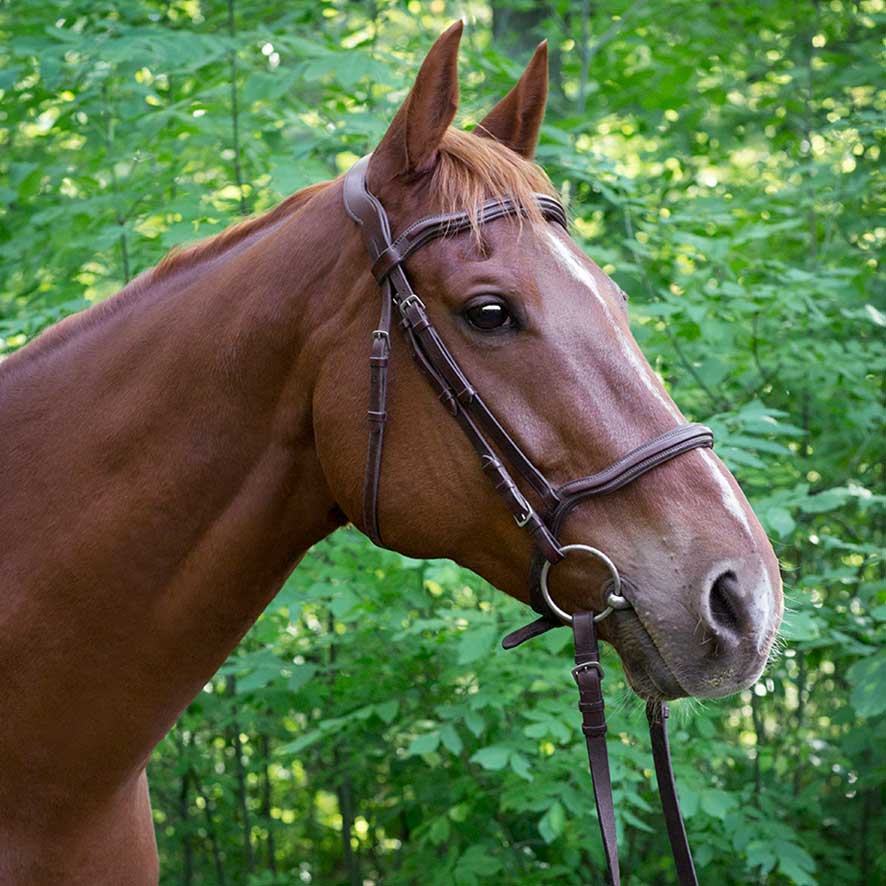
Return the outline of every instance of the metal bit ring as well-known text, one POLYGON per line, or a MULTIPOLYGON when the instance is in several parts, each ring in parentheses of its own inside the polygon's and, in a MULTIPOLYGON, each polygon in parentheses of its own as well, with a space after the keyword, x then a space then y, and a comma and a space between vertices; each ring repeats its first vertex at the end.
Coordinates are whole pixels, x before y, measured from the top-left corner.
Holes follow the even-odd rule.
MULTIPOLYGON (((584 544, 572 544, 561 547, 561 552, 565 554, 570 551, 583 551, 590 554, 602 562, 609 572, 612 580, 611 589, 606 598, 606 608, 594 616, 594 621, 599 622, 608 617, 614 610, 631 608, 631 604, 625 597, 620 595, 621 581, 617 568, 611 559, 600 550, 584 544)), ((539 585, 543 598, 551 611, 567 624, 571 624, 573 620, 571 615, 559 607, 553 600, 548 587, 548 574, 553 564, 547 560, 543 565, 539 577, 539 585)))

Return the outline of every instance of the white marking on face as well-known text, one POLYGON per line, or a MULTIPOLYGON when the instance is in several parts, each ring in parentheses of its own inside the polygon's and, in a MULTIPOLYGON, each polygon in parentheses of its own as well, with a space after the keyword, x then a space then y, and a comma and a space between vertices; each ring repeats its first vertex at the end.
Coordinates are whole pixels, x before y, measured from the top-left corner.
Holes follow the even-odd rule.
POLYGON ((710 469, 713 477, 721 492, 721 498, 726 509, 746 531, 749 539, 753 539, 753 531, 749 522, 746 509, 742 504, 728 480, 725 474, 725 470, 708 449, 700 449, 700 453, 710 469))
POLYGON ((685 421, 676 406, 664 392, 634 343, 625 333, 614 317, 607 301, 600 291, 596 280, 590 270, 581 263, 569 249, 552 231, 545 229, 544 233, 551 245, 560 266, 565 270, 578 282, 588 288, 603 308, 621 351, 644 385, 679 423, 685 421))
MULTIPOLYGON (((590 269, 580 262, 566 244, 551 231, 545 228, 544 233, 550 244, 558 264, 578 282, 587 288, 603 309, 620 349, 645 386, 680 424, 685 420, 673 402, 666 394, 634 342, 615 318, 590 269)), ((759 653, 768 641, 777 617, 777 600, 768 571, 761 563, 756 583, 749 596, 753 622, 756 626, 756 648, 759 653)), ((749 543, 756 544, 748 512, 729 481, 729 475, 725 467, 707 449, 698 449, 699 453, 710 470, 725 510, 745 532, 749 543)))

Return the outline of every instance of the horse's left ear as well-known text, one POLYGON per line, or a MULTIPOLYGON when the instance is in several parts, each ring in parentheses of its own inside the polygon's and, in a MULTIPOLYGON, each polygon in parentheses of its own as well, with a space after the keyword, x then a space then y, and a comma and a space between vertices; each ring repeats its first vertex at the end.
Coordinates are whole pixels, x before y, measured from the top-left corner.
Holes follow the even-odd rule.
POLYGON ((548 89, 548 58, 547 41, 543 41, 537 48, 525 71, 512 89, 473 130, 476 135, 494 138, 524 157, 531 159, 534 153, 544 115, 548 89))
POLYGON ((400 175, 425 171, 433 166, 438 146, 456 113, 459 96, 457 66, 458 49, 464 23, 459 20, 447 29, 437 40, 425 58, 413 87, 372 156, 368 171, 370 188, 374 188, 400 175))

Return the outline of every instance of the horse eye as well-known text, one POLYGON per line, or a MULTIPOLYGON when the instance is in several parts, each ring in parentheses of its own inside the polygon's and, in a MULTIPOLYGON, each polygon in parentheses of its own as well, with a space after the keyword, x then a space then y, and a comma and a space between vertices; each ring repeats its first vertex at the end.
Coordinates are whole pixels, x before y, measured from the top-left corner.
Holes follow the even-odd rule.
POLYGON ((464 313, 469 323, 477 329, 486 331, 509 327, 514 325, 514 318, 506 305, 499 301, 490 301, 471 306, 464 313))

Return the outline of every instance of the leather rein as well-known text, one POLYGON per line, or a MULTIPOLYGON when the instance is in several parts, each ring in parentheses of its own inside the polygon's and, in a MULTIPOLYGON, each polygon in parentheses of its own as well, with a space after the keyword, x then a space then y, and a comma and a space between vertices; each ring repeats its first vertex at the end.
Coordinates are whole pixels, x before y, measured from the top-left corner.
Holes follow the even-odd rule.
MULTIPOLYGON (((503 638, 505 650, 565 623, 572 625, 575 644, 575 678, 609 880, 615 886, 620 884, 613 799, 605 738, 606 728, 601 682, 603 678, 595 624, 616 610, 633 608, 621 592, 621 580, 615 564, 600 550, 585 544, 561 545, 558 538, 567 517, 583 499, 615 492, 664 462, 697 448, 713 447, 713 434, 707 427, 692 423, 680 425, 634 449, 599 473, 555 486, 541 472, 492 413, 437 333, 419 296, 413 291, 402 265, 412 253, 433 240, 470 230, 472 214, 459 212, 423 217, 394 238, 383 206, 369 190, 366 178, 370 155, 355 163, 344 179, 344 205, 349 216, 361 227, 373 274, 382 292, 380 318, 371 338, 369 412, 369 439, 363 498, 363 529, 377 545, 384 546, 377 517, 387 400, 391 324, 394 311, 414 359, 479 456, 482 467, 517 524, 531 534, 536 549, 530 576, 530 604, 540 618, 503 638), (552 599, 547 582, 549 570, 571 552, 581 551, 600 561, 609 572, 605 607, 599 612, 563 612, 552 599), (529 503, 505 463, 530 487, 538 506, 529 503)), ((646 704, 658 788, 680 886, 697 886, 697 879, 677 797, 667 737, 668 705, 653 699, 646 704)), ((509 197, 486 200, 475 216, 483 224, 524 213, 509 197)), ((534 195, 544 219, 569 230, 563 205, 549 195, 534 195)))

